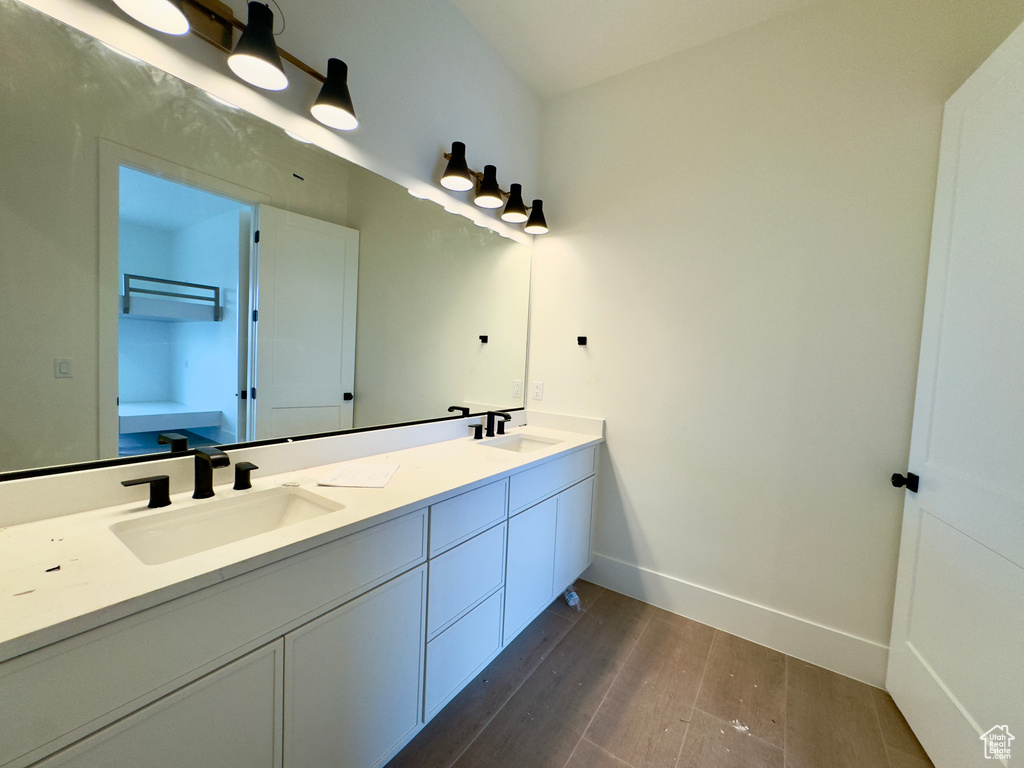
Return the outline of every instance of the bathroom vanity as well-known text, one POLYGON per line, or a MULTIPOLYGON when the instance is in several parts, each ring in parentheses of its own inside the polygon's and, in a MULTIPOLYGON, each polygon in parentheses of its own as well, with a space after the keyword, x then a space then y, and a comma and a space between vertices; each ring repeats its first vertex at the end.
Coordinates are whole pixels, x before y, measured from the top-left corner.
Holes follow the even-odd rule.
POLYGON ((589 565, 597 435, 526 426, 491 441, 459 438, 358 458, 356 462, 400 465, 385 488, 329 488, 316 484, 340 466, 332 464, 253 478, 253 489, 240 492, 218 483, 216 498, 194 502, 188 493, 176 493, 169 508, 147 510, 144 501, 0 528, 3 585, 0 607, 0 766, 207 766, 249 768, 383 765, 589 565), (278 526, 225 544, 205 520, 238 513, 247 506, 261 515, 275 503, 283 509, 278 526))

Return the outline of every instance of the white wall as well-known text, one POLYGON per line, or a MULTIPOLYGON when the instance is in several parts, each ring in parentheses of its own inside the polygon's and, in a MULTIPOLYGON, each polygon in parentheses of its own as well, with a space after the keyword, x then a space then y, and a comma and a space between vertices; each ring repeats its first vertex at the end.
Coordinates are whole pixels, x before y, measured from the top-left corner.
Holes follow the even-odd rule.
MULTIPOLYGON (((174 279, 221 287, 222 320, 214 323, 200 322, 174 323, 175 349, 175 400, 202 410, 221 411, 222 420, 219 430, 210 429, 207 436, 221 445, 245 439, 238 434, 239 399, 239 354, 247 355, 247 351, 239 349, 239 299, 240 211, 234 211, 199 222, 177 232, 174 241, 174 279)), ((248 274, 241 283, 248 291, 248 274)))
POLYGON ((542 118, 542 170, 552 232, 535 245, 529 378, 546 383, 542 410, 605 417, 608 443, 599 488, 593 577, 609 586, 870 682, 881 685, 888 641, 903 493, 888 486, 888 476, 906 469, 942 106, 948 96, 1023 18, 1022 3, 867 0, 859 3, 825 2, 570 94, 546 105, 542 118), (587 348, 576 347, 577 334, 589 336, 587 348))
MULTIPOLYGON (((174 346, 174 326, 169 323, 127 317, 118 313, 118 397, 120 402, 157 401, 174 400, 172 353, 174 346)), ((122 221, 119 228, 120 259, 119 264, 119 285, 123 286, 123 273, 171 278, 173 239, 171 231, 122 221)))

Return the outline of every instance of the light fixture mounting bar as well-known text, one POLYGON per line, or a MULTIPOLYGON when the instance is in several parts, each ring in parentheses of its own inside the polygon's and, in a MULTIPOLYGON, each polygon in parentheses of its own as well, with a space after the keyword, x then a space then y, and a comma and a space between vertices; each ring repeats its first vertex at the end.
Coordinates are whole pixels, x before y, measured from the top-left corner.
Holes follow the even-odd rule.
MULTIPOLYGON (((217 0, 182 0, 183 9, 190 22, 191 32, 201 39, 229 55, 232 51, 233 30, 244 31, 245 25, 235 17, 230 7, 217 0)), ((326 76, 322 74, 283 49, 277 48, 280 57, 321 83, 326 82, 326 76)))

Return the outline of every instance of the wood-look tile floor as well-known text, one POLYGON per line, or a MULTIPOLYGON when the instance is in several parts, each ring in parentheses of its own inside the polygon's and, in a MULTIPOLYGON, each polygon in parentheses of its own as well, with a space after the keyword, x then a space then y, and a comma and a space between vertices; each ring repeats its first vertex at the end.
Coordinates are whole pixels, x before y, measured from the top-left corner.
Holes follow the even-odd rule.
POLYGON ((577 583, 584 610, 579 614, 558 599, 422 730, 389 764, 389 768, 924 768, 933 766, 886 692, 583 581, 577 583))

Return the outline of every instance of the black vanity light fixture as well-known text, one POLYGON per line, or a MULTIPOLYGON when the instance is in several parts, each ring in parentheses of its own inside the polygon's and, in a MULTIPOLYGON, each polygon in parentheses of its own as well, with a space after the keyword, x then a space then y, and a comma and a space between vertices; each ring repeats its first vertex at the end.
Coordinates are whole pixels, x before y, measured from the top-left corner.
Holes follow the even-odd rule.
POLYGON ((263 89, 278 91, 287 87, 288 81, 274 38, 273 28, 274 18, 269 6, 253 1, 248 3, 248 22, 228 60, 228 65, 237 76, 249 83, 263 89))
POLYGON ((511 184, 508 192, 502 190, 497 180, 497 168, 493 165, 485 165, 483 174, 469 168, 466 159, 466 145, 462 142, 452 142, 451 153, 442 153, 442 157, 448 161, 440 180, 441 185, 447 189, 455 191, 466 191, 475 188, 473 200, 478 207, 490 209, 503 208, 499 218, 508 223, 525 223, 524 231, 529 234, 544 234, 549 231, 542 209, 542 201, 535 199, 531 208, 525 205, 522 195, 522 185, 517 183, 511 184))
POLYGON ((138 21, 156 30, 173 34, 183 34, 190 31, 198 37, 227 54, 229 67, 238 77, 255 86, 268 90, 282 90, 289 84, 281 59, 324 84, 309 112, 315 119, 326 126, 342 130, 350 130, 359 127, 347 82, 348 68, 344 61, 334 58, 329 59, 326 76, 277 46, 273 36, 274 15, 269 6, 254 0, 248 3, 248 23, 244 24, 235 17, 228 6, 217 0, 114 0, 119 7, 138 21), (180 16, 177 23, 160 23, 164 17, 175 19, 180 16), (240 31, 241 35, 232 49, 234 30, 240 31))
POLYGON ((496 174, 496 166, 492 165, 485 165, 483 177, 479 181, 474 199, 474 203, 479 207, 491 209, 501 207, 504 202, 501 189, 498 184, 496 174))
POLYGON ((344 61, 334 58, 329 58, 326 79, 317 98, 310 111, 314 118, 323 124, 341 130, 352 130, 359 126, 347 84, 348 68, 344 61))
POLYGON ((468 167, 465 155, 466 145, 462 142, 452 142, 452 152, 443 156, 449 161, 441 179, 441 185, 449 190, 458 191, 465 191, 473 188, 475 181, 475 176, 468 167))
POLYGON ((546 234, 549 230, 544 215, 542 205, 542 200, 534 199, 528 220, 523 230, 529 234, 546 234))
POLYGON ((522 197, 522 186, 517 183, 511 184, 507 202, 503 211, 500 216, 501 220, 511 223, 522 223, 528 221, 528 212, 522 197))
POLYGON ((149 27, 168 34, 179 35, 186 34, 190 29, 190 24, 182 9, 179 0, 114 0, 117 5, 127 14, 141 23, 149 27))

